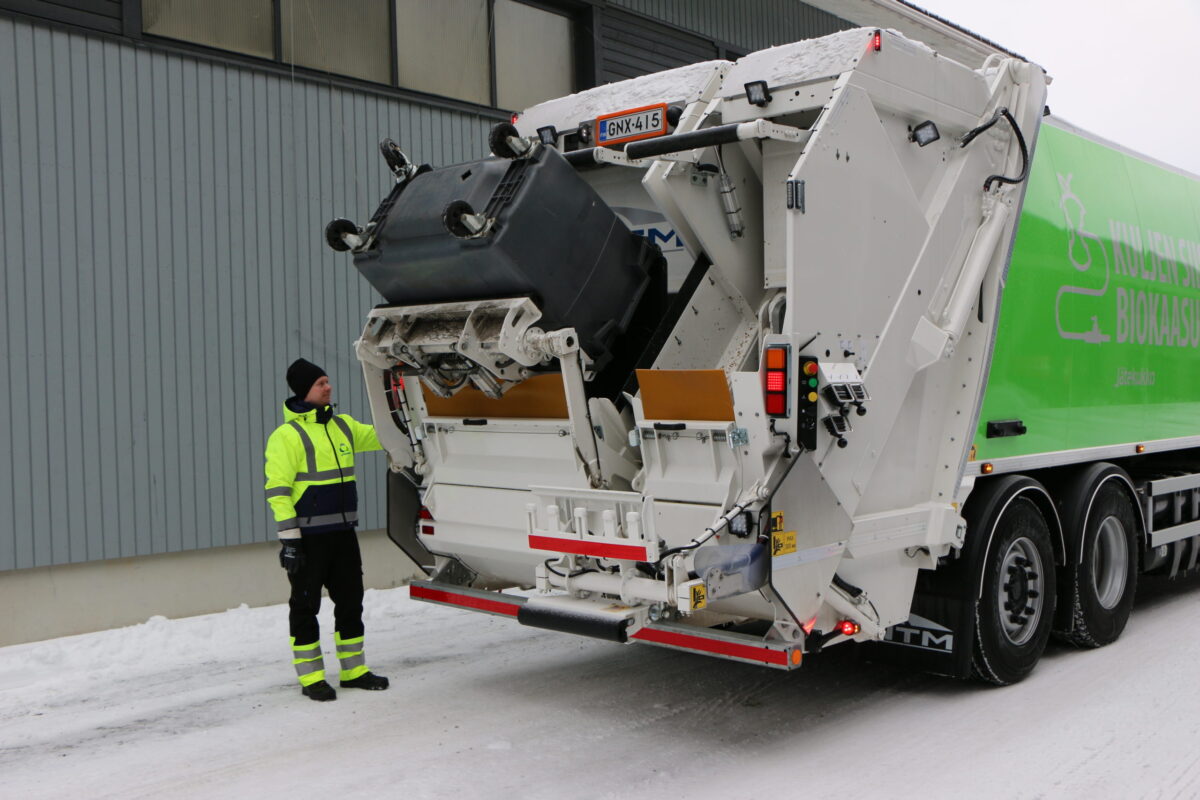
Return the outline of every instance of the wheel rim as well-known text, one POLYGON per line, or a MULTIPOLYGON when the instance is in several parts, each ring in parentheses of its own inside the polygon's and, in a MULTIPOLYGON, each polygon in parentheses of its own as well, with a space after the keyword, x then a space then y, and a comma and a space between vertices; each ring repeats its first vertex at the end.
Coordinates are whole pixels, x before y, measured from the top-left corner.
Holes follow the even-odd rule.
POLYGON ((1027 537, 1019 537, 1010 544, 1001 563, 1001 579, 997 594, 998 610, 1005 636, 1013 645, 1023 645, 1032 638, 1039 626, 1045 601, 1044 594, 1043 562, 1035 543, 1027 537))
POLYGON ((1092 578, 1092 587, 1100 605, 1107 610, 1113 609, 1122 599, 1125 588, 1129 563, 1129 553, 1126 545, 1127 539, 1125 527, 1116 516, 1108 516, 1100 524, 1092 554, 1091 574, 1092 578))

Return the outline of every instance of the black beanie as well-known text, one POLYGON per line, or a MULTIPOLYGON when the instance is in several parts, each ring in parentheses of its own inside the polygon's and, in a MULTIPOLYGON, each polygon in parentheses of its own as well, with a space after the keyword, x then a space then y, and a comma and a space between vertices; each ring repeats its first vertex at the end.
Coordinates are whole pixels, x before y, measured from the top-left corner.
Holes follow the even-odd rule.
POLYGON ((316 365, 300 357, 288 367, 286 374, 286 382, 296 397, 302 399, 306 397, 313 384, 320 378, 328 374, 316 365))

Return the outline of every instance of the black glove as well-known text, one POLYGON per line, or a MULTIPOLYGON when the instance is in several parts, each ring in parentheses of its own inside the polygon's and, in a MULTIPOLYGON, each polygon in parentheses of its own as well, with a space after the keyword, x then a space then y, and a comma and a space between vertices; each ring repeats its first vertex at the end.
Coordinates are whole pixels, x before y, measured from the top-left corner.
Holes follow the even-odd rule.
POLYGON ((302 570, 305 562, 305 556, 301 545, 302 539, 281 540, 281 548, 279 556, 280 566, 284 568, 289 576, 294 576, 302 570))

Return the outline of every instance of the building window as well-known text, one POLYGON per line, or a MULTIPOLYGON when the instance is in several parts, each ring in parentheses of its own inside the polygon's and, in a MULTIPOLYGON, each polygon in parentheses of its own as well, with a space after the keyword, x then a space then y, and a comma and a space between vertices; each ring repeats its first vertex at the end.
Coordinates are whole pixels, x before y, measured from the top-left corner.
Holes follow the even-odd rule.
POLYGON ((425 0, 397 0, 396 27, 398 85, 410 89, 491 106, 491 70, 489 48, 489 0, 439 0, 435 4, 425 0))
POLYGON ((352 4, 335 0, 281 0, 281 61, 322 71, 385 84, 391 83, 391 49, 389 0, 356 0, 352 4))
POLYGON ((274 58, 273 19, 273 0, 209 0, 201 4, 194 0, 142 0, 143 29, 147 33, 265 58, 274 58))
POLYGON ((321 71, 507 110, 518 110, 576 91, 575 24, 571 15, 581 10, 580 0, 302 0, 141 0, 144 33, 321 71))
POLYGON ((575 87, 575 63, 573 22, 569 17, 513 0, 495 0, 494 13, 496 81, 496 105, 504 109, 520 110, 545 100, 572 93, 575 87))

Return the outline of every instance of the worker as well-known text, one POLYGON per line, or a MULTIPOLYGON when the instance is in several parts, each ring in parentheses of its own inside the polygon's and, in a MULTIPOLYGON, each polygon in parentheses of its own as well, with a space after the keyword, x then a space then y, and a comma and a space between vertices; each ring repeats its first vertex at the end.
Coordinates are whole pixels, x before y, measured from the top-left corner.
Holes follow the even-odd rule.
POLYGON ((364 647, 362 562, 355 529, 357 521, 357 498, 353 453, 382 449, 372 426, 360 423, 347 414, 333 414, 332 386, 325 371, 301 357, 287 367, 286 381, 293 395, 284 401, 283 422, 270 436, 266 448, 266 496, 276 521, 281 548, 279 558, 291 585, 289 622, 293 661, 303 695, 317 701, 336 700, 336 692, 325 679, 317 616, 324 586, 334 604, 336 652, 340 663, 340 687, 373 690, 388 689, 388 679, 371 672, 366 665, 364 647))

